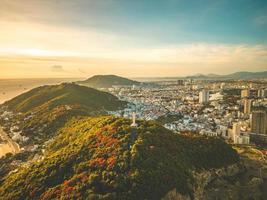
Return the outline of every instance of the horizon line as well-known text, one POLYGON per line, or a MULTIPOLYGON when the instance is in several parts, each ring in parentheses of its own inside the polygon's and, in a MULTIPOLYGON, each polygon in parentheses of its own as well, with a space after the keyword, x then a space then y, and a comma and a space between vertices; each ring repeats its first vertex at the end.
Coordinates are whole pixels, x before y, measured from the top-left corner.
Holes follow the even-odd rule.
POLYGON ((13 77, 7 78, 9 77, 4 77, 0 78, 0 80, 17 80, 34 79, 84 79, 99 75, 104 75, 102 76, 109 75, 113 75, 128 78, 184 78, 192 76, 199 76, 204 75, 202 76, 213 75, 220 75, 220 76, 233 74, 236 73, 246 72, 251 73, 267 72, 267 70, 263 70, 265 71, 234 71, 236 72, 221 74, 223 73, 210 73, 206 74, 202 73, 197 73, 188 75, 178 76, 180 75, 174 76, 124 76, 116 74, 95 74, 90 76, 78 77, 24 77, 26 78, 20 77, 13 77))

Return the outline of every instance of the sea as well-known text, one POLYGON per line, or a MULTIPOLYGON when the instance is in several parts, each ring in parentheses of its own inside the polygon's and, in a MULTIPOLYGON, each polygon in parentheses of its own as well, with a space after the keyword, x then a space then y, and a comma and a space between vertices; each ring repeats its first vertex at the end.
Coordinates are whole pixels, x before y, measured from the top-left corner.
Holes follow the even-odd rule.
POLYGON ((83 80, 82 78, 45 78, 39 79, 35 78, 37 79, 0 79, 0 104, 4 103, 6 101, 11 99, 36 87, 38 87, 44 85, 48 85, 59 84, 65 82, 73 82, 83 80))

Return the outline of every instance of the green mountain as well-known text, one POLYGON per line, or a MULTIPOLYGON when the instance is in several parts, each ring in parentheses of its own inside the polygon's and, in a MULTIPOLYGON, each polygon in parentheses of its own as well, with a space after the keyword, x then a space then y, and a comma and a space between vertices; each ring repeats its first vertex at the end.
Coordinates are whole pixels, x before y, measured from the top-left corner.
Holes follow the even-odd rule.
POLYGON ((128 85, 126 86, 135 85, 139 85, 142 83, 135 81, 129 79, 114 75, 96 75, 84 81, 82 81, 76 82, 79 84, 88 86, 96 88, 109 88, 116 85, 128 85))
POLYGON ((237 162, 239 158, 235 151, 228 145, 220 139, 211 138, 200 136, 184 136, 175 134, 157 123, 150 121, 138 121, 139 126, 135 128, 130 127, 131 121, 126 119, 110 117, 95 118, 85 117, 79 120, 71 120, 58 132, 57 136, 47 149, 44 159, 34 163, 27 167, 22 167, 16 172, 14 172, 4 177, 0 183, 0 199, 10 200, 25 199, 40 199, 44 200, 59 199, 107 199, 111 200, 120 199, 130 200, 143 199, 159 200, 169 191, 176 188, 179 193, 190 195, 195 181, 192 175, 192 171, 199 171, 223 167, 237 162))
POLYGON ((18 116, 17 122, 24 122, 20 124, 24 134, 28 135, 32 135, 33 133, 40 138, 48 138, 60 127, 69 119, 75 116, 91 115, 93 116, 106 114, 106 111, 115 110, 125 106, 125 102, 121 101, 116 97, 111 94, 87 87, 71 83, 66 83, 58 85, 42 86, 20 95, 5 103, 4 105, 16 113, 23 113, 18 116))

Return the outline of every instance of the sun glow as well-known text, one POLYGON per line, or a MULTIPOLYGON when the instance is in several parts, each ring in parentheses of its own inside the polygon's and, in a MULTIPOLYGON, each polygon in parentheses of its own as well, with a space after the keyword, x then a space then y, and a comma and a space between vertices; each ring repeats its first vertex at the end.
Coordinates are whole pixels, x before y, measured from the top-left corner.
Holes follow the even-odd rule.
POLYGON ((39 49, 23 49, 19 50, 19 52, 26 55, 35 56, 47 56, 52 55, 51 52, 45 50, 39 49))

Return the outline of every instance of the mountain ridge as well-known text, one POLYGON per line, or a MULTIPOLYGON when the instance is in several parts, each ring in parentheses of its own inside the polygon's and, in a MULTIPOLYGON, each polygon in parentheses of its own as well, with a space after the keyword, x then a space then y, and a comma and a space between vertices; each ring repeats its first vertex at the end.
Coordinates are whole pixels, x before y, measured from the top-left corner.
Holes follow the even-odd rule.
POLYGON ((206 74, 208 75, 202 74, 197 74, 192 76, 188 76, 184 78, 204 79, 243 79, 245 80, 250 79, 254 79, 267 78, 267 71, 256 72, 242 71, 238 71, 233 73, 224 75, 212 74, 206 74))

